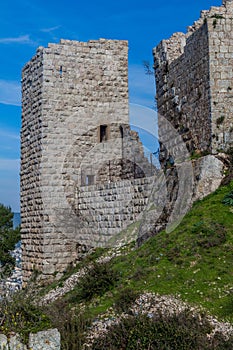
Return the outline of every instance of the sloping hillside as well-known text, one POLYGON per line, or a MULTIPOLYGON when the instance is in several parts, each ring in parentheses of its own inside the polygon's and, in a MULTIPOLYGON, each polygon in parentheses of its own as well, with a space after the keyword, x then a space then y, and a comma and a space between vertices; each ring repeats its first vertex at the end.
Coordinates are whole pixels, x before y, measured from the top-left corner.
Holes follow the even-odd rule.
MULTIPOLYGON (((203 312, 217 317, 219 321, 233 323, 233 202, 232 197, 233 183, 227 186, 219 188, 215 193, 195 203, 178 228, 171 233, 161 232, 144 243, 140 248, 136 248, 134 242, 123 247, 110 250, 98 249, 88 256, 77 266, 66 273, 63 278, 54 285, 41 289, 39 299, 45 301, 40 309, 44 316, 39 318, 34 324, 32 328, 46 327, 50 324, 59 328, 63 336, 63 349, 81 349, 86 335, 94 329, 97 334, 101 326, 93 328, 93 320, 95 325, 99 322, 112 327, 114 322, 119 324, 122 313, 128 315, 129 325, 124 324, 124 330, 133 328, 129 317, 134 317, 146 308, 150 310, 144 299, 154 298, 154 303, 163 309, 176 307, 182 311, 182 320, 169 319, 177 335, 174 324, 182 323, 182 328, 185 322, 190 329, 194 327, 199 335, 207 334, 211 333, 210 324, 204 327, 203 334, 195 322, 199 319, 203 327, 206 321, 201 315, 190 321, 190 309, 195 314, 195 307, 202 308, 203 312), (134 309, 135 300, 139 309, 134 309), (70 343, 66 343, 69 337, 70 343)), ((233 337, 224 346, 221 339, 214 343, 213 347, 199 347, 204 338, 196 341, 197 346, 192 345, 192 349, 231 349, 233 342, 233 337)), ((136 337, 140 338, 146 329, 150 329, 150 324, 140 319, 144 327, 138 328, 136 337)), ((147 349, 148 347, 125 346, 121 345, 122 349, 147 349)), ((98 346, 95 344, 93 349, 109 349, 109 347, 98 346)), ((187 349, 179 345, 173 345, 172 349, 187 349)), ((166 344, 158 349, 171 349, 166 344)), ((18 322, 13 331, 20 331, 18 322)), ((184 331, 181 338, 185 338, 189 331, 184 331)), ((119 336, 126 337, 121 329, 119 336)), ((30 321, 27 326, 27 332, 30 327, 30 321)), ((163 323, 162 329, 167 329, 163 323)), ((147 334, 147 340, 152 336, 147 334)), ((4 331, 4 322, 1 329, 4 331)), ((153 333, 157 332, 153 327, 153 333)), ((156 348, 151 345, 150 349, 156 348)))

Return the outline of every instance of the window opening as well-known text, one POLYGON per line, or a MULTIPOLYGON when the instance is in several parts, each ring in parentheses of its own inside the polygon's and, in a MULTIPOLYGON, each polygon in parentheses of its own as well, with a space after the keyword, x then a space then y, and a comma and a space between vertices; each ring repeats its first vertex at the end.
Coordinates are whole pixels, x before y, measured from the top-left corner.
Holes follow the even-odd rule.
POLYGON ((94 185, 94 175, 86 175, 86 186, 94 185))
POLYGON ((60 77, 62 77, 63 69, 63 67, 61 65, 59 71, 60 77))
POLYGON ((106 141, 107 141, 108 137, 108 126, 106 125, 100 125, 100 143, 106 141))
POLYGON ((124 135, 123 128, 124 127, 120 126, 120 131, 121 137, 123 140, 124 135))

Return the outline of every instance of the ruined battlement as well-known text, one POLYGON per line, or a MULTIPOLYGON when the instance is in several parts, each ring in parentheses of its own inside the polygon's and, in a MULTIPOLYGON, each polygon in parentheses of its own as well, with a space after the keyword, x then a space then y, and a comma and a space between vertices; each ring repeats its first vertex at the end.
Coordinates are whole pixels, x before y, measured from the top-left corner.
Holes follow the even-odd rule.
POLYGON ((233 96, 233 85, 232 81, 233 73, 233 1, 224 1, 221 7, 212 7, 207 11, 202 11, 200 19, 188 28, 187 33, 176 33, 170 38, 161 42, 153 51, 156 79, 158 111, 172 122, 173 126, 182 134, 189 151, 214 152, 227 149, 232 146, 233 132, 233 113, 231 100, 233 96))
POLYGON ((200 18, 191 25, 187 27, 187 33, 178 32, 173 34, 169 39, 165 39, 160 42, 156 49, 158 57, 158 60, 160 55, 162 60, 165 56, 168 62, 170 63, 180 57, 184 52, 184 47, 186 46, 186 42, 190 36, 202 26, 206 23, 207 20, 212 18, 215 19, 221 19, 222 17, 226 18, 231 19, 233 12, 233 1, 229 0, 223 0, 223 5, 219 7, 213 6, 208 10, 203 10, 200 14, 200 18))

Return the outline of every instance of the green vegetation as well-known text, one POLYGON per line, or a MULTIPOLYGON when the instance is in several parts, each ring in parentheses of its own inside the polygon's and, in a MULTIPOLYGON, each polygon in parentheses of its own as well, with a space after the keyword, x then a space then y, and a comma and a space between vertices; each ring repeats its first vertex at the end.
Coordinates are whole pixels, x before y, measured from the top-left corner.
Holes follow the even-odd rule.
POLYGON ((193 150, 191 153, 190 159, 193 160, 198 159, 211 153, 207 150, 205 151, 193 150))
POLYGON ((186 310, 177 315, 169 316, 163 316, 160 314, 154 315, 151 317, 141 314, 136 317, 131 316, 123 319, 120 323, 111 328, 107 334, 95 340, 93 345, 93 349, 98 350, 107 349, 116 350, 120 349, 135 350, 139 349, 162 350, 209 350, 213 349, 220 350, 227 349, 232 350, 232 338, 226 341, 220 334, 216 334, 210 343, 206 335, 210 333, 212 328, 206 317, 202 315, 194 315, 188 310, 186 310))
POLYGON ((141 246, 135 249, 135 243, 131 243, 120 249, 115 250, 119 253, 107 263, 100 263, 99 257, 110 254, 110 249, 99 249, 87 256, 74 270, 70 269, 61 281, 56 282, 57 286, 61 286, 66 278, 83 267, 87 267, 86 274, 81 277, 75 288, 60 299, 48 306, 37 308, 28 301, 19 300, 13 308, 7 303, 7 309, 1 306, 1 313, 0 322, 3 330, 16 331, 25 336, 29 330, 44 328, 49 325, 60 330, 62 337, 62 350, 80 350, 85 342, 85 336, 93 320, 104 318, 113 319, 123 313, 129 313, 128 318, 120 320, 115 326, 111 326, 109 332, 94 342, 93 349, 185 349, 233 349, 233 339, 224 340, 222 334, 217 332, 210 342, 207 336, 211 331, 212 327, 206 315, 217 316, 219 320, 226 321, 233 323, 233 263, 232 259, 233 243, 233 213, 231 201, 233 190, 233 181, 204 199, 195 203, 180 225, 171 233, 162 232, 149 239, 141 246), (170 315, 155 314, 147 316, 140 313, 136 316, 129 310, 139 295, 145 292, 152 292, 162 295, 172 295, 179 299, 199 308, 199 312, 188 309, 178 314, 170 315), (19 318, 26 321, 18 322, 17 315, 23 315, 19 318), (11 322, 7 320, 17 320, 11 322))
POLYGON ((233 284, 232 280, 233 270, 232 254, 233 242, 233 217, 231 208, 222 203, 223 198, 232 190, 232 184, 228 186, 220 188, 217 192, 194 204, 193 208, 186 216, 178 228, 169 234, 164 231, 147 241, 143 246, 123 257, 116 258, 114 262, 114 268, 121 272, 122 278, 122 285, 130 287, 138 291, 149 291, 158 293, 162 295, 167 294, 179 295, 181 299, 185 300, 191 303, 205 307, 211 313, 223 319, 233 321, 233 309, 228 308, 227 305, 231 304, 233 299, 233 284))
POLYGON ((211 16, 211 18, 222 19, 226 18, 220 14, 215 14, 211 16))
POLYGON ((91 300, 95 297, 100 297, 113 288, 119 278, 119 273, 111 268, 111 264, 101 263, 94 263, 89 266, 86 270, 85 275, 80 279, 79 283, 76 288, 69 293, 67 297, 69 302, 78 302, 85 301, 87 302, 91 300))
POLYGON ((30 332, 36 332, 42 330, 47 329, 51 327, 51 323, 48 317, 40 308, 33 305, 32 301, 35 296, 31 294, 31 290, 28 289, 23 291, 18 292, 12 295, 10 299, 2 299, 0 303, 0 333, 7 335, 13 332, 15 333, 19 333, 23 341, 26 343, 30 332))
POLYGON ((220 125, 224 122, 225 118, 225 116, 219 116, 221 117, 217 118, 216 122, 218 128, 219 126, 220 125))
POLYGON ((4 205, 0 204, 0 277, 3 278, 9 275, 15 263, 15 259, 10 255, 9 251, 14 249, 15 245, 20 239, 20 228, 13 229, 13 214, 10 208, 4 206, 4 205))
POLYGON ((233 206, 233 190, 231 191, 225 195, 222 202, 224 202, 222 203, 229 206, 233 206))

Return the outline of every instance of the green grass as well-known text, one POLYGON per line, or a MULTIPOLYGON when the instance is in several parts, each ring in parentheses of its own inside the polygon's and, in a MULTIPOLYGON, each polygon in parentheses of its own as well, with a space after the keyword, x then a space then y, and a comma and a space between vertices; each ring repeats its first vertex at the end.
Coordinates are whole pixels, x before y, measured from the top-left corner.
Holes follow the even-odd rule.
POLYGON ((125 255, 112 259, 111 268, 120 274, 119 280, 111 292, 97 298, 91 303, 89 312, 95 316, 104 311, 110 306, 114 306, 115 301, 123 288, 130 288, 136 292, 150 291, 161 294, 177 295, 182 299, 193 304, 202 306, 212 314, 217 316, 221 319, 233 322, 233 214, 230 207, 222 203, 224 196, 232 190, 232 184, 227 187, 222 187, 213 194, 196 203, 176 230, 169 234, 164 231, 151 238, 139 248, 125 255))
MULTIPOLYGON (((62 299, 58 300, 47 309, 42 309, 35 321, 29 310, 35 311, 33 305, 23 313, 23 323, 11 329, 9 325, 17 314, 22 315, 18 310, 19 302, 13 305, 8 322, 3 313, 4 321, 1 326, 16 331, 19 327, 19 332, 24 335, 25 330, 36 328, 47 323, 49 317, 53 325, 61 329, 63 339, 73 339, 74 348, 69 344, 62 349, 81 349, 75 342, 78 334, 83 337, 85 330, 93 319, 98 318, 111 308, 117 312, 126 311, 138 295, 144 292, 153 292, 163 295, 174 295, 191 304, 202 307, 210 314, 218 317, 218 319, 233 323, 233 209, 231 205, 224 205, 223 200, 233 190, 233 182, 229 185, 218 189, 215 193, 196 203, 177 228, 172 233, 161 232, 144 243, 140 248, 131 249, 136 246, 131 243, 122 248, 117 248, 116 251, 122 253, 103 266, 95 261, 100 257, 109 253, 108 249, 98 249, 82 260, 74 269, 70 268, 60 281, 56 282, 53 286, 61 286, 70 275, 85 266, 94 266, 93 271, 89 269, 89 274, 83 277, 73 290, 65 295, 62 299), (67 324, 65 328, 58 322, 67 318, 67 324), (76 316, 77 322, 72 321, 76 316), (13 308, 17 304, 17 310, 13 308)), ((131 233, 138 228, 138 223, 136 223, 123 232, 131 233)), ((40 291, 42 296, 49 290, 45 288, 40 291)), ((119 236, 122 241, 122 235, 119 236)))

